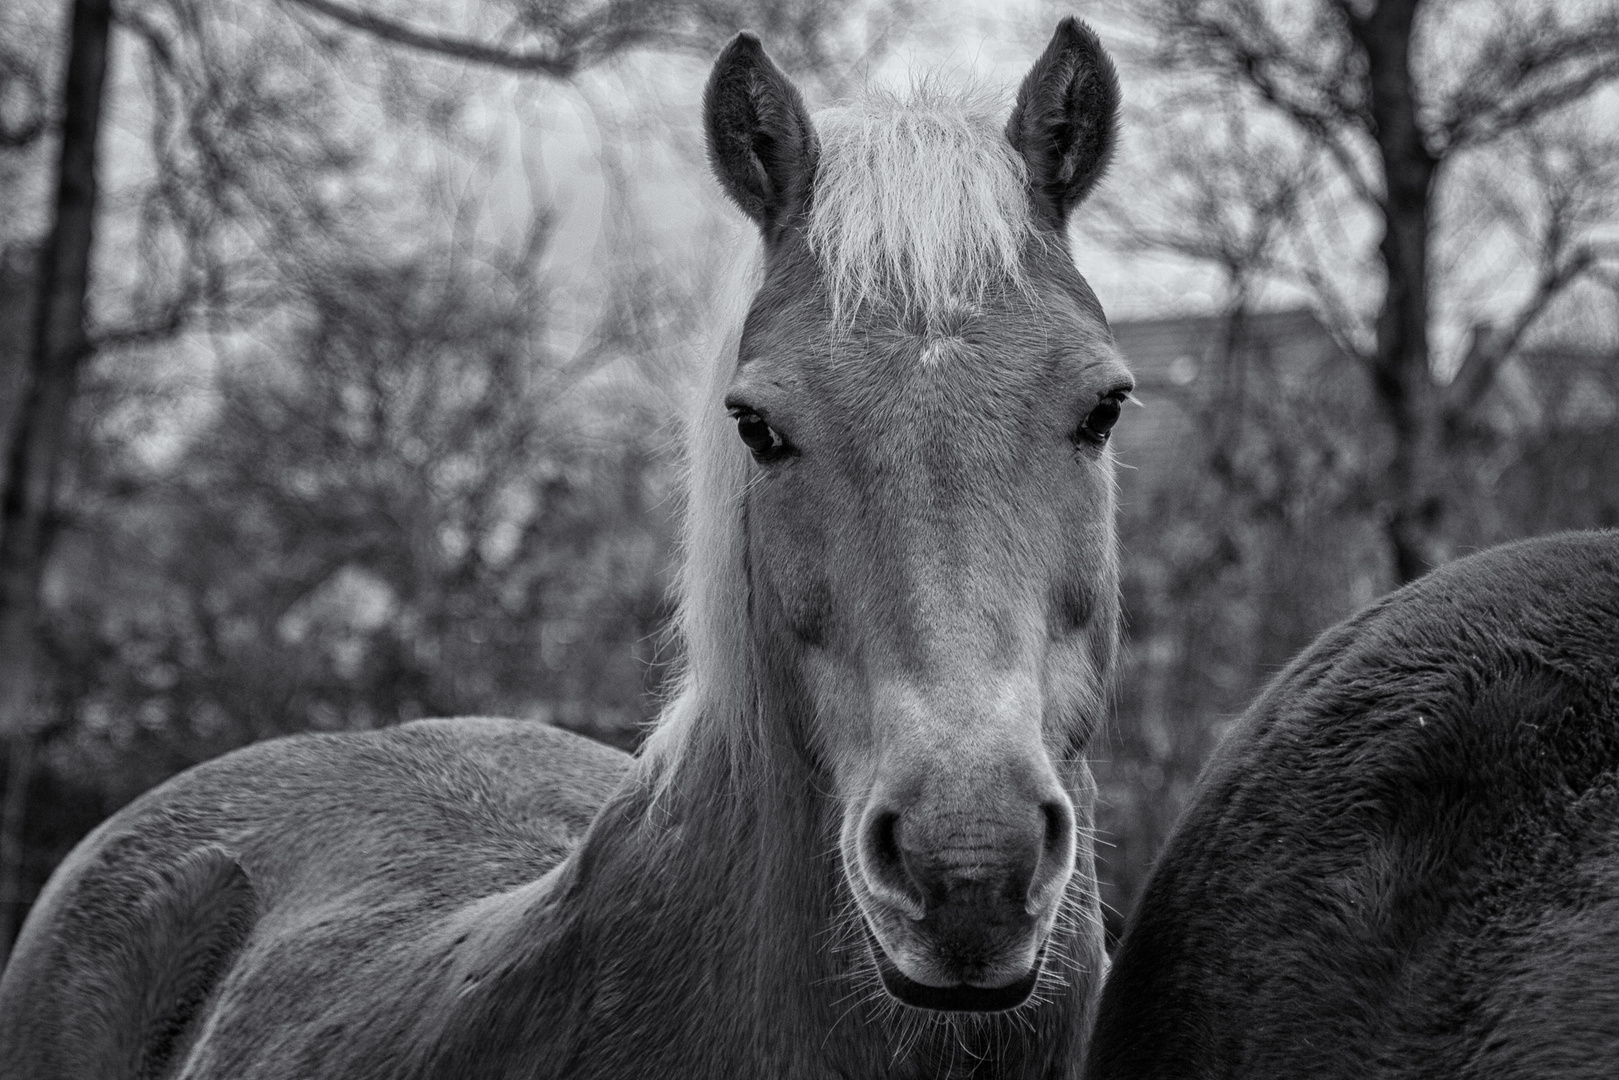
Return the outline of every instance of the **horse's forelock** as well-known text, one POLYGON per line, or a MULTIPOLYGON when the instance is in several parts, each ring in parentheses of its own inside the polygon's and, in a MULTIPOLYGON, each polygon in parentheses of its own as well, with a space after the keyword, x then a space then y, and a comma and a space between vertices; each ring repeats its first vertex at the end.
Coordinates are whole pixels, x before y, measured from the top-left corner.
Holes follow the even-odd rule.
POLYGON ((890 304, 906 312, 937 312, 954 303, 975 303, 991 288, 1023 285, 1023 253, 1033 228, 1024 163, 1002 132, 1006 110, 999 94, 978 87, 950 91, 923 79, 904 94, 874 88, 852 103, 823 110, 814 117, 821 144, 807 230, 836 314, 849 316, 864 303, 890 304))

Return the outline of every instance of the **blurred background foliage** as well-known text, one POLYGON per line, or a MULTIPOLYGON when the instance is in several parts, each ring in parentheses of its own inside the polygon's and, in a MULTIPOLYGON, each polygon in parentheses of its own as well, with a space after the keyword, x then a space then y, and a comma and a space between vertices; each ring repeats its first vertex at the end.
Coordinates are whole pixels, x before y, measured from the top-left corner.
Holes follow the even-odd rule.
MULTIPOLYGON (((177 770, 255 740, 302 730, 365 729, 429 715, 499 713, 560 724, 632 749, 655 713, 673 647, 664 634, 680 492, 677 416, 708 329, 724 320, 727 239, 738 226, 704 177, 695 103, 709 55, 735 29, 753 27, 817 103, 861 80, 940 60, 1015 80, 1063 11, 1039 3, 946 11, 855 0, 610 0, 606 3, 122 0, 113 6, 85 343, 38 569, 29 694, 5 720, 0 802, 0 914, 18 920, 58 860, 98 820, 177 770)), ((1457 0, 1273 3, 1257 0, 1118 1, 1085 11, 1118 54, 1132 108, 1115 174, 1077 224, 1076 247, 1141 383, 1118 433, 1128 641, 1115 724, 1097 747, 1103 869, 1113 931, 1222 729, 1281 665, 1324 627, 1432 564, 1487 543, 1566 527, 1619 527, 1619 99, 1619 18, 1602 4, 1457 0), (1382 51, 1405 49, 1415 141, 1397 146, 1368 84, 1382 51)), ((21 426, 62 135, 68 4, 21 0, 0 9, 0 437, 12 449, 21 426)))

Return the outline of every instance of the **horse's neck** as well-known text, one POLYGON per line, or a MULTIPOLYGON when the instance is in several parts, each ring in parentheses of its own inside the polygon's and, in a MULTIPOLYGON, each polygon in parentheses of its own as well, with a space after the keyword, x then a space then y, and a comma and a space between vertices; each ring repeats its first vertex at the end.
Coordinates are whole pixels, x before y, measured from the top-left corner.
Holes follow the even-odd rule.
POLYGON ((446 1074, 477 1067, 492 1075, 665 1076, 824 1075, 832 1071, 815 1059, 825 1052, 847 1057, 850 1039, 881 1039, 861 1018, 840 971, 855 960, 834 929, 859 925, 838 918, 841 873, 824 797, 817 794, 802 762, 789 758, 768 776, 741 774, 725 760, 676 762, 672 778, 637 769, 599 815, 579 849, 543 880, 469 909, 457 922, 456 979, 479 990, 450 1004, 435 1073, 446 1074))
MULTIPOLYGON (((635 985, 628 992, 641 999, 624 1018, 636 1026, 662 1028, 649 1042, 669 1041, 677 1058, 707 1043, 705 1075, 746 1074, 792 1076, 820 1052, 838 1015, 832 1008, 849 992, 846 976, 865 944, 842 906, 841 871, 827 797, 818 794, 801 758, 782 747, 781 752, 764 768, 736 768, 733 757, 682 768, 654 801, 649 785, 627 793, 616 820, 606 819, 580 852, 581 879, 574 885, 572 919, 592 932, 604 982, 627 976, 635 985)), ((872 1037, 861 1018, 851 1013, 835 1038, 872 1037)), ((673 1059, 665 1075, 679 1074, 673 1059)))
POLYGON ((469 914, 468 955, 451 964, 459 990, 430 1071, 436 1075, 625 1077, 872 1077, 1065 1075, 1052 1068, 1067 1047, 1069 1009, 1058 1001, 1040 1017, 931 1022, 888 1001, 870 967, 862 928, 842 881, 833 808, 801 755, 787 751, 766 771, 684 761, 666 790, 639 772, 609 801, 578 851, 544 879, 469 914), (981 1065, 992 1054, 1003 1067, 986 1073, 981 1065))

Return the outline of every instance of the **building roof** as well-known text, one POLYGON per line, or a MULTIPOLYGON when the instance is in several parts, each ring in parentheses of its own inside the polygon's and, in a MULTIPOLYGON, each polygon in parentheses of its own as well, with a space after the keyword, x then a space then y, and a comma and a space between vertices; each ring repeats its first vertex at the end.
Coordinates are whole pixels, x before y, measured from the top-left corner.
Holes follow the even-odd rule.
POLYGON ((1242 400, 1252 395, 1285 396, 1326 406, 1360 398, 1360 369, 1351 363, 1310 310, 1245 313, 1233 339, 1230 317, 1218 315, 1113 322, 1113 334, 1136 379, 1135 402, 1142 407, 1128 409, 1116 432, 1115 446, 1120 462, 1140 475, 1124 477, 1125 487, 1154 483, 1164 469, 1173 468, 1193 431, 1199 411, 1220 393, 1242 400))

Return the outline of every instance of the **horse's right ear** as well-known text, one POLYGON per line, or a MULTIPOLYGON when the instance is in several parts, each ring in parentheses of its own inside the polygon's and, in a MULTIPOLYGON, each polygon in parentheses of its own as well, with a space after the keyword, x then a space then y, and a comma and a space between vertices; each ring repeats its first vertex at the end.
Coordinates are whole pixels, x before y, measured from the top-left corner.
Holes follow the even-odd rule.
POLYGON ((1071 15, 1059 24, 1048 47, 1024 79, 1005 134, 1026 162, 1034 210, 1048 227, 1061 231, 1070 213, 1098 182, 1111 158, 1115 143, 1120 94, 1116 72, 1096 33, 1071 15))
POLYGON ((770 59, 755 36, 745 32, 735 36, 718 57, 703 96, 708 155, 715 174, 730 197, 755 221, 768 241, 808 203, 819 145, 799 91, 770 59))

